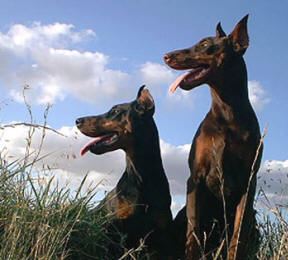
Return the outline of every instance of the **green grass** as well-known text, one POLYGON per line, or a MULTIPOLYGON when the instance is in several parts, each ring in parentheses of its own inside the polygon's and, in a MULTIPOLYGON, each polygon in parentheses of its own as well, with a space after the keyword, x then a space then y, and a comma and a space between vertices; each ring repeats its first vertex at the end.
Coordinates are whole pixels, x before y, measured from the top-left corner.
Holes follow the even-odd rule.
POLYGON ((25 92, 30 86, 24 86, 23 91, 24 103, 29 115, 30 123, 17 123, 1 126, 0 130, 11 127, 24 126, 28 127, 28 135, 23 137, 26 142, 25 156, 11 162, 12 158, 7 158, 7 149, 2 147, 0 151, 0 260, 50 260, 58 260, 62 259, 77 260, 99 259, 103 260, 124 259, 150 259, 145 250, 144 241, 139 241, 139 248, 125 249, 125 236, 111 225, 111 216, 107 215, 101 208, 96 208, 95 196, 97 188, 84 189, 87 174, 76 191, 68 186, 58 185, 49 167, 47 173, 47 166, 39 170, 43 158, 48 156, 40 157, 47 130, 63 136, 63 134, 47 126, 47 118, 50 107, 48 104, 45 110, 43 124, 35 124, 31 106, 26 101, 25 92), (33 137, 37 129, 42 129, 42 137, 36 150, 31 148, 33 137), (116 258, 115 255, 121 256, 116 258))
MULTIPOLYGON (((49 107, 45 110, 44 119, 43 134, 38 150, 31 153, 30 148, 35 128, 31 107, 25 102, 30 115, 30 123, 24 123, 29 129, 27 140, 26 154, 23 158, 13 161, 4 157, 7 152, 0 151, 0 260, 50 260, 60 260, 69 259, 73 260, 96 259, 102 260, 127 259, 149 259, 149 255, 145 255, 145 248, 143 240, 137 249, 128 249, 124 247, 125 238, 115 229, 107 231, 107 227, 111 219, 100 209, 91 211, 95 206, 95 195, 98 189, 84 189, 84 185, 87 175, 76 190, 71 191, 68 186, 60 186, 53 177, 46 178, 47 172, 39 171, 35 166, 36 162, 41 164, 40 152, 45 139, 45 131, 56 131, 46 126, 46 120, 49 107), (115 250, 119 250, 123 253, 121 257, 115 258, 115 250), (113 240, 113 236, 121 239, 113 240)), ((261 245, 257 256, 261 260, 288 260, 288 225, 278 208, 270 209, 274 216, 273 221, 264 213, 258 214, 259 229, 261 236, 261 245)), ((287 211, 287 205, 282 205, 287 211)), ((53 175, 52 171, 49 176, 53 175)))
POLYGON ((287 218, 285 221, 280 210, 276 209, 270 209, 274 215, 274 217, 269 217, 269 215, 262 213, 258 221, 261 234, 261 243, 260 248, 258 253, 259 259, 268 260, 284 260, 288 259, 288 231, 287 218))
POLYGON ((99 210, 91 214, 90 210, 92 206, 90 202, 93 198, 95 194, 94 190, 89 191, 84 195, 80 195, 85 179, 84 179, 76 193, 72 194, 68 187, 60 188, 53 183, 53 177, 44 185, 31 169, 32 165, 21 165, 25 160, 8 164, 1 157, 0 182, 0 259, 78 259, 88 259, 79 257, 85 254, 97 255, 96 259, 105 259, 110 256, 104 245, 110 242, 108 236, 103 230, 104 225, 110 219, 99 210))
POLYGON ((55 182, 53 176, 49 179, 45 177, 34 168, 35 160, 29 163, 27 157, 21 160, 8 163, 0 154, 0 260, 32 260, 49 259, 54 260, 67 259, 76 260, 93 259, 114 260, 116 254, 121 256, 120 259, 149 259, 149 255, 145 255, 143 240, 137 249, 127 249, 124 247, 125 237, 109 224, 112 218, 105 214, 101 208, 95 210, 95 201, 94 197, 97 191, 94 189, 83 189, 87 175, 83 180, 79 187, 76 191, 71 191, 67 186, 62 188, 55 182))
MULTIPOLYGON (((142 253, 142 245, 137 249, 128 250, 123 247, 124 236, 121 241, 111 241, 111 234, 105 229, 110 219, 101 209, 90 211, 95 205, 94 197, 97 190, 93 189, 82 190, 87 177, 84 178, 77 191, 71 191, 68 186, 60 188, 53 178, 47 179, 34 169, 35 162, 28 162, 27 158, 9 163, 0 155, 0 259, 6 260, 43 259, 56 259, 114 259, 115 252, 111 251, 111 245, 124 251, 122 259, 150 259, 142 253)), ((260 260, 280 260, 288 259, 288 226, 280 211, 276 209, 270 209, 275 216, 273 220, 263 213, 258 215, 261 238, 261 245, 258 255, 260 260)), ((112 230, 114 235, 118 230, 112 230)))

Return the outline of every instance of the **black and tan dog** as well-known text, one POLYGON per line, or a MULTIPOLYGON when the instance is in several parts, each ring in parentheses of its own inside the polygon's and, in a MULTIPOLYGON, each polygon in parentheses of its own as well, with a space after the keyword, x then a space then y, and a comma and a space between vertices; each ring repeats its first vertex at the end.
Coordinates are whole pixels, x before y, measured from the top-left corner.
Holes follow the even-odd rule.
MULTIPOLYGON (((185 90, 190 90, 205 83, 209 85, 212 98, 212 107, 200 125, 193 141, 189 157, 189 163, 191 175, 187 183, 187 195, 186 212, 188 220, 187 231, 186 253, 187 259, 211 259, 223 241, 227 250, 222 250, 222 254, 230 260, 244 260, 249 259, 249 253, 253 255, 249 248, 255 241, 256 230, 255 225, 256 221, 253 206, 256 184, 256 178, 255 174, 258 170, 261 159, 262 149, 260 149, 258 157, 253 165, 260 139, 260 133, 257 118, 249 101, 247 85, 247 72, 243 56, 249 44, 247 29, 247 22, 248 16, 245 16, 236 26, 231 34, 227 36, 219 23, 216 30, 216 37, 205 38, 191 48, 171 52, 165 55, 164 60, 171 68, 179 70, 193 69, 176 80, 169 90, 173 92, 179 87, 185 90), (254 172, 249 186, 250 172, 254 172)), ((177 223, 185 215, 183 211, 176 219, 177 223)))
POLYGON ((114 106, 109 112, 97 116, 83 117, 76 120, 76 125, 83 134, 94 138, 81 151, 82 155, 89 151, 95 154, 101 154, 119 149, 126 151, 126 169, 116 187, 108 195, 104 201, 106 210, 114 215, 113 224, 123 233, 127 236, 127 247, 134 247, 138 245, 140 239, 146 237, 146 244, 150 252, 155 252, 154 259, 170 259, 173 249, 170 231, 172 219, 172 216, 170 208, 171 200, 168 182, 163 167, 160 152, 158 131, 153 118, 155 108, 153 99, 148 90, 142 86, 139 90, 137 99, 131 103, 127 103, 114 106))

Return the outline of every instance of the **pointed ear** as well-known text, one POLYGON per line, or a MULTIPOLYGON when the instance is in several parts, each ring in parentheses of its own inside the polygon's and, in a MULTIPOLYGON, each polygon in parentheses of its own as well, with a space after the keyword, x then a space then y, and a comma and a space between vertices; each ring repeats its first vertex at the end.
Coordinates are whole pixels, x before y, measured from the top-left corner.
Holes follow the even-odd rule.
POLYGON ((235 27, 233 31, 229 36, 232 41, 233 47, 235 51, 236 52, 242 55, 244 54, 249 45, 249 38, 247 30, 247 23, 248 17, 249 15, 247 14, 235 27))
POLYGON ((155 110, 155 106, 153 98, 150 93, 149 90, 143 88, 146 86, 144 85, 139 89, 137 97, 137 102, 138 104, 137 109, 139 112, 143 112, 146 114, 153 115, 155 110))
POLYGON ((141 95, 142 91, 145 87, 145 85, 142 85, 139 89, 137 95, 137 100, 141 95))
POLYGON ((216 27, 216 37, 219 38, 227 36, 226 35, 226 34, 222 28, 221 23, 219 22, 216 27))

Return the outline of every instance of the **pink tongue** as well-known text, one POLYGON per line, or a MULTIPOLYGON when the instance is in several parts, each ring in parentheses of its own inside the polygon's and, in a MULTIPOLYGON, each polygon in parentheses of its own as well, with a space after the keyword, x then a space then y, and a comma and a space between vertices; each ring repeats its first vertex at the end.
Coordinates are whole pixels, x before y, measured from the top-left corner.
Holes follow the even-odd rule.
POLYGON ((80 155, 81 153, 81 157, 82 156, 88 151, 90 146, 102 139, 102 137, 97 137, 87 143, 81 150, 80 155))
POLYGON ((190 72, 186 72, 186 73, 177 78, 175 81, 170 87, 169 91, 172 93, 174 93, 177 88, 184 79, 190 72))

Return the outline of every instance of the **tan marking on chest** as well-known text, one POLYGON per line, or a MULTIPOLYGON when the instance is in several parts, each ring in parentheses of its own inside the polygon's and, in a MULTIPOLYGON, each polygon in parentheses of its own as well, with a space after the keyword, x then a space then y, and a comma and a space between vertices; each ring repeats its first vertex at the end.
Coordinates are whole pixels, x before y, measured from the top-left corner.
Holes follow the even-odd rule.
POLYGON ((223 140, 224 139, 219 136, 213 136, 205 135, 203 134, 198 137, 196 141, 196 148, 195 161, 198 165, 206 162, 207 160, 211 162, 212 159, 212 161, 216 159, 221 159, 223 151, 225 144, 223 140), (214 158, 217 157, 219 158, 214 158))
POLYGON ((209 136, 201 135, 197 138, 196 143, 196 150, 195 159, 197 164, 198 164, 202 163, 206 156, 210 153, 211 153, 212 149, 211 149, 213 145, 212 140, 213 139, 209 136))
POLYGON ((129 201, 118 199, 116 203, 116 218, 121 219, 126 219, 130 217, 134 214, 135 209, 134 205, 129 202, 129 201))

